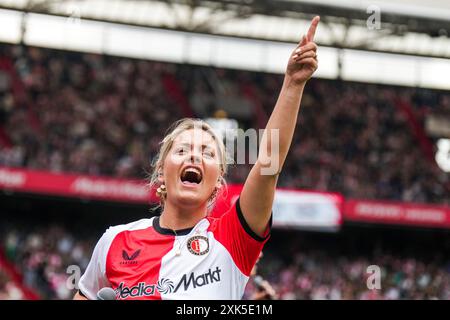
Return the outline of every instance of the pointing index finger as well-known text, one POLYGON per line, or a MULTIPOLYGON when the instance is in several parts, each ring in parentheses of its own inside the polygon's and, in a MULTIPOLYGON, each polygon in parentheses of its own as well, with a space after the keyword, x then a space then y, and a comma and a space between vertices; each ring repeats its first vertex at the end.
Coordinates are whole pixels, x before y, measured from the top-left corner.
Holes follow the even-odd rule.
POLYGON ((313 41, 318 24, 320 20, 320 18, 319 16, 315 16, 312 21, 309 29, 307 35, 307 41, 313 41))

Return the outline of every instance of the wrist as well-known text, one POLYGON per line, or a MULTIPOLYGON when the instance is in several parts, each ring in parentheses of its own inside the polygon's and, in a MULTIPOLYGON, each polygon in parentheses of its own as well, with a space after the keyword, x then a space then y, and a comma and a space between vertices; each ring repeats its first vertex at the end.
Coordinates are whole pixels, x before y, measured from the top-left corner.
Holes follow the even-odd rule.
POLYGON ((283 95, 287 98, 290 98, 297 99, 302 96, 306 82, 307 81, 298 82, 288 77, 285 77, 281 90, 283 95))
POLYGON ((287 75, 286 75, 284 79, 283 86, 284 88, 298 91, 302 91, 304 88, 306 84, 306 79, 305 81, 301 81, 295 80, 291 77, 287 75))

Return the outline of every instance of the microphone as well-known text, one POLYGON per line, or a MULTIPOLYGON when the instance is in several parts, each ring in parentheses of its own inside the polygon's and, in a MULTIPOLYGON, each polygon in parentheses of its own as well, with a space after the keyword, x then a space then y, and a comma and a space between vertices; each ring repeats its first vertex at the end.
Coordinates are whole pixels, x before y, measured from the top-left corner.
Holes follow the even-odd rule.
POLYGON ((114 290, 112 288, 108 287, 103 287, 105 288, 100 289, 97 294, 97 300, 116 300, 116 294, 114 290))
POLYGON ((253 279, 255 285, 257 290, 264 295, 262 296, 255 300, 263 300, 261 299, 273 300, 277 299, 277 295, 276 293, 269 283, 260 276, 256 275, 253 279))
POLYGON ((253 278, 253 279, 256 286, 258 290, 265 290, 264 286, 263 285, 264 279, 259 275, 258 275, 253 278))

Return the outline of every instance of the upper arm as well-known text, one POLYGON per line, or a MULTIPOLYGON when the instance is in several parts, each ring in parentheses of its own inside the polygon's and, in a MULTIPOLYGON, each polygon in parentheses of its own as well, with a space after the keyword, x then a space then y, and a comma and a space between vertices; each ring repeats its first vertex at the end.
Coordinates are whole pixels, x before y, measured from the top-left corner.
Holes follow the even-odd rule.
POLYGON ((240 203, 243 215, 248 225, 257 235, 261 236, 265 233, 272 213, 272 209, 278 177, 278 175, 265 175, 261 174, 261 166, 258 160, 251 170, 243 187, 240 198, 240 203))
POLYGON ((244 275, 249 276, 251 271, 260 255, 263 247, 270 236, 270 224, 265 233, 261 236, 252 231, 245 219, 240 204, 240 198, 238 198, 231 208, 217 219, 213 220, 210 231, 212 231, 216 240, 222 244, 230 254, 235 264, 244 275))

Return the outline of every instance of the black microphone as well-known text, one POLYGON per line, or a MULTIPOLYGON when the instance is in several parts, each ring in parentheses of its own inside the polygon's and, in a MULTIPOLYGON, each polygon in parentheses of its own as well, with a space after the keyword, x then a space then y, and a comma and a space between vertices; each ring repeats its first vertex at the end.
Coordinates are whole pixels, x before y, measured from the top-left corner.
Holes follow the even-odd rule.
POLYGON ((100 289, 97 294, 97 300, 116 300, 116 294, 114 290, 112 288, 108 287, 103 287, 105 288, 100 289))

